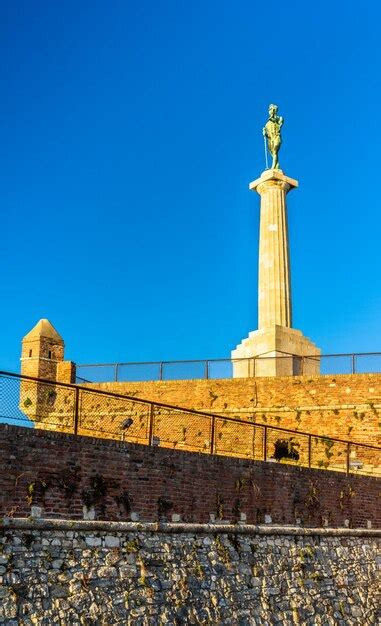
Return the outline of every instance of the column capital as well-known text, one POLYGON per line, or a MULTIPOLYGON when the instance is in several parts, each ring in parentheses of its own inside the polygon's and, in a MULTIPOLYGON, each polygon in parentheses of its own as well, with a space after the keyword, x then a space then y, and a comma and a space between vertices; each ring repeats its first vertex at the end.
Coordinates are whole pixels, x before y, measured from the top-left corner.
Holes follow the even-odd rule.
POLYGON ((298 181, 289 177, 284 174, 282 170, 272 169, 268 169, 263 172, 260 177, 249 184, 249 189, 255 191, 256 191, 260 194, 264 188, 275 186, 280 187, 287 192, 292 189, 298 187, 298 181))

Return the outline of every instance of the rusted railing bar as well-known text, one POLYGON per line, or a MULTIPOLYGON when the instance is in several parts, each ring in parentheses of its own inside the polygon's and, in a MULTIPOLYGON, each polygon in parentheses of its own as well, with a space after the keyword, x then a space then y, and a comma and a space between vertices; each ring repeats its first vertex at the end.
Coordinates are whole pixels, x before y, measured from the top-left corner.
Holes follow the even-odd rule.
POLYGON ((266 461, 267 461, 267 427, 265 424, 263 431, 263 460, 266 461))
POLYGON ((213 414, 211 421, 210 428, 211 426, 211 433, 210 438, 211 436, 210 447, 210 453, 213 454, 215 453, 215 432, 216 418, 213 414))
POLYGON ((79 416, 79 400, 80 390, 78 386, 75 391, 74 415, 74 434, 78 436, 79 416))
POLYGON ((150 402, 149 417, 149 430, 148 441, 150 446, 154 445, 153 444, 154 432, 154 404, 150 402))

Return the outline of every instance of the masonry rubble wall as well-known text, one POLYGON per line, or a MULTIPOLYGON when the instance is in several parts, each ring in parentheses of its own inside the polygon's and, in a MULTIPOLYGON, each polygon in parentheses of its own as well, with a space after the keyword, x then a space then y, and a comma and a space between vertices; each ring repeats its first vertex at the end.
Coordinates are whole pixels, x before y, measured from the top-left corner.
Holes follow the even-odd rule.
POLYGON ((244 516, 249 523, 269 521, 280 524, 320 525, 363 527, 381 527, 380 492, 380 479, 368 476, 347 475, 339 472, 190 452, 73 435, 5 425, 0 425, 0 516, 28 517, 31 513, 31 507, 41 507, 46 517, 56 517, 81 519, 85 516, 94 515, 96 519, 129 520, 134 512, 141 520, 156 521, 178 515, 182 521, 208 523, 211 513, 215 518, 237 522, 244 516))
POLYGON ((173 405, 230 416, 252 419, 257 422, 332 437, 381 446, 381 374, 354 374, 352 375, 328 375, 243 378, 212 380, 205 379, 193 380, 105 383, 93 383, 87 386, 173 405))
POLYGON ((302 624, 306 626, 370 626, 378 623, 377 570, 381 532, 340 529, 308 529, 276 527, 170 524, 159 525, 103 522, 53 521, 3 520, 0 529, 0 623, 6 626, 48 625, 58 623, 79 626, 83 624, 123 624, 137 626, 188 624, 223 624, 227 626, 250 626, 302 624))

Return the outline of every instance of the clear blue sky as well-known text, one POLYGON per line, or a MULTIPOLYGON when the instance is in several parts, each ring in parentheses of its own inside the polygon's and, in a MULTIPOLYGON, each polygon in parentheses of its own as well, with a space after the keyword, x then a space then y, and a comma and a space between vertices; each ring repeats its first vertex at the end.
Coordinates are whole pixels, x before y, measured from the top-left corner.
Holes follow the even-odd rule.
POLYGON ((294 324, 327 352, 381 350, 380 327, 381 295, 380 264, 380 32, 381 10, 378 2, 262 3, 250 1, 182 0, 144 1, 106 0, 51 2, 1 1, 0 197, 1 249, 0 368, 18 370, 21 337, 42 317, 49 318, 66 340, 66 356, 79 362, 224 357, 257 323, 256 303, 259 202, 247 186, 264 168, 262 129, 270 101, 278 103, 285 122, 280 163, 286 174, 298 179, 301 187, 289 196, 289 204, 294 324))

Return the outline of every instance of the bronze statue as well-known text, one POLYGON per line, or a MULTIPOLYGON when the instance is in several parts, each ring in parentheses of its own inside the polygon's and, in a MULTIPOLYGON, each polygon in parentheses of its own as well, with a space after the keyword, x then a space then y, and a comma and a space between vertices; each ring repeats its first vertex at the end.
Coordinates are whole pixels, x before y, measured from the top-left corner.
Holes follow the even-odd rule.
POLYGON ((280 169, 279 164, 278 153, 282 142, 281 137, 281 128, 284 122, 283 117, 277 115, 278 110, 278 106, 270 103, 269 110, 269 117, 263 129, 263 135, 267 140, 268 149, 273 159, 271 169, 280 169))

